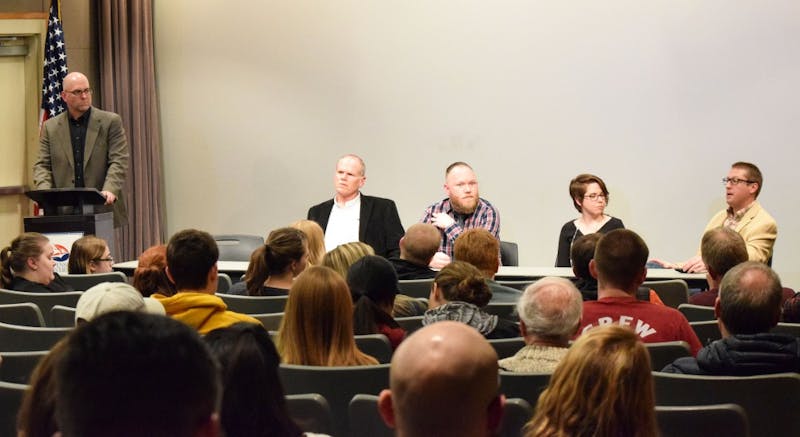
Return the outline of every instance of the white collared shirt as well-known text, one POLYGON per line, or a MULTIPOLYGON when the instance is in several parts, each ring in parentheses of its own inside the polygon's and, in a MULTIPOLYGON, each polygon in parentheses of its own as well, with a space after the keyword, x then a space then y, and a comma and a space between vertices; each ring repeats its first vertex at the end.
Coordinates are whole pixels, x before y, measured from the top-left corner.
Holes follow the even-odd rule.
POLYGON ((325 232, 325 245, 326 251, 330 251, 334 249, 339 245, 351 242, 359 241, 359 233, 361 197, 360 193, 353 199, 340 204, 334 199, 334 203, 328 221, 325 232))

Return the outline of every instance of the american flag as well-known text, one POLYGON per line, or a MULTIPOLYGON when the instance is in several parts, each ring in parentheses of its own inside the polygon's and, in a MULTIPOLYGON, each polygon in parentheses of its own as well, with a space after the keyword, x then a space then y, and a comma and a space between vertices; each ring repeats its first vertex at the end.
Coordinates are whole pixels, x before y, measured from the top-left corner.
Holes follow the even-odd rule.
POLYGON ((65 107, 60 95, 62 88, 62 82, 68 71, 63 31, 61 26, 59 0, 51 0, 51 5, 49 11, 48 31, 45 43, 41 113, 41 121, 42 125, 48 118, 53 117, 64 111, 65 107))

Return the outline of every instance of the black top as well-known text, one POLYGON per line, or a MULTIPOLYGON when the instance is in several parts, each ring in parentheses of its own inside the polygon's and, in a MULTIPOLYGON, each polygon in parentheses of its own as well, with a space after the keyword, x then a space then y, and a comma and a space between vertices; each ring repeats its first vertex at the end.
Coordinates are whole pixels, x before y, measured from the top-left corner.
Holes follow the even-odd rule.
MULTIPOLYGON (((257 296, 284 296, 288 295, 289 290, 287 289, 265 286, 261 285, 260 292, 257 296)), ((231 287, 226 294, 237 295, 249 295, 246 285, 246 281, 238 282, 231 287)))
POLYGON ((50 284, 46 285, 30 281, 22 277, 16 276, 13 279, 8 289, 16 291, 39 293, 52 293, 74 291, 72 287, 65 283, 61 277, 56 273, 54 273, 55 278, 50 284))
MULTIPOLYGON (((557 257, 555 267, 571 267, 570 256, 570 251, 573 240, 584 235, 576 227, 573 220, 564 224, 559 235, 557 257)), ((625 228, 623 223, 619 218, 612 217, 597 231, 604 234, 613 230, 625 228)))
POLYGON ((388 259, 395 269, 400 280, 431 279, 435 277, 436 272, 427 266, 419 265, 403 259, 393 257, 388 259))
POLYGON ((72 150, 73 148, 73 157, 75 174, 74 187, 85 187, 84 174, 84 163, 85 143, 87 134, 87 130, 91 108, 76 119, 68 116, 72 150))
POLYGON ((790 372, 800 372, 800 339, 791 335, 776 333, 762 333, 751 335, 734 335, 714 342, 699 351, 696 358, 692 357, 679 358, 671 364, 666 366, 662 371, 669 373, 708 375, 744 376, 790 372))

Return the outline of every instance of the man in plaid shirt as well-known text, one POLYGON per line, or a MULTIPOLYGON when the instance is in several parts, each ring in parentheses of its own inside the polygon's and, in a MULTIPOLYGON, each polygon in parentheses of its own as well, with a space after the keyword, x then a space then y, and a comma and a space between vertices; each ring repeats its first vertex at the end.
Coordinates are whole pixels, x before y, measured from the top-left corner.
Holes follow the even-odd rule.
POLYGON ((431 262, 432 267, 441 267, 449 263, 453 255, 453 246, 456 239, 464 230, 474 228, 482 228, 487 230, 499 240, 500 220, 498 211, 485 199, 480 198, 477 178, 472 168, 467 163, 458 161, 447 167, 444 189, 448 197, 428 207, 420 222, 433 224, 442 231, 443 237, 439 250, 431 262))

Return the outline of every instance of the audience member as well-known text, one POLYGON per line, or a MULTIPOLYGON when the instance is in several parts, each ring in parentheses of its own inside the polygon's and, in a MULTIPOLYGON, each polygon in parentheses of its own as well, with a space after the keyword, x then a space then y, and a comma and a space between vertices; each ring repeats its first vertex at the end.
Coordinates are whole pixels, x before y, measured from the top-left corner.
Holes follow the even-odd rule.
POLYGON ((342 276, 342 278, 346 278, 350 266, 355 262, 365 256, 370 255, 376 255, 372 247, 365 243, 359 242, 352 242, 343 244, 326 253, 322 260, 321 265, 331 268, 342 276))
POLYGON ((317 222, 310 220, 304 219, 293 222, 290 226, 303 232, 307 238, 309 255, 308 260, 308 265, 320 265, 322 259, 326 252, 324 241, 324 232, 317 222))
POLYGON ((62 437, 127 436, 219 436, 218 408, 220 397, 220 384, 217 365, 206 346, 196 332, 185 325, 165 317, 131 312, 117 312, 104 315, 76 329, 68 338, 64 349, 55 364, 56 398, 56 417, 62 437))
POLYGON ((793 335, 769 332, 778 324, 781 310, 782 287, 779 276, 769 267, 761 263, 752 261, 740 264, 730 269, 722 279, 714 308, 722 338, 703 348, 695 358, 681 358, 665 368, 664 372, 710 375, 744 376, 788 372, 800 372, 800 339, 793 335))
POLYGON ((609 192, 604 182, 600 177, 590 174, 580 174, 570 181, 569 192, 573 205, 581 216, 564 224, 559 234, 557 257, 555 267, 570 267, 570 248, 574 241, 581 236, 597 233, 603 234, 615 229, 624 229, 624 223, 619 219, 604 213, 609 200, 609 192))
MULTIPOLYGON (((732 165, 727 177, 721 179, 725 186, 727 208, 714 215, 705 228, 704 233, 714 228, 723 227, 729 228, 740 234, 745 241, 749 260, 767 263, 771 263, 774 244, 777 236, 777 225, 774 219, 760 204, 756 199, 760 193, 763 183, 762 173, 756 165, 746 162, 737 162, 732 165)), ((675 268, 688 272, 702 272, 707 271, 699 249, 698 254, 682 263, 675 264, 656 259, 653 261, 667 268, 675 268)))
POLYGON ((519 290, 499 284, 494 279, 500 265, 500 241, 485 229, 474 228, 465 231, 455 240, 454 253, 456 259, 473 265, 486 277, 486 281, 492 292, 492 302, 516 303, 521 294, 519 290))
POLYGON ((292 285, 279 332, 277 346, 283 361, 287 364, 322 366, 349 366, 378 364, 376 359, 363 353, 356 347, 353 331, 353 304, 347 285, 342 277, 330 268, 319 266, 315 266, 307 269, 292 285))
POLYGON ((218 281, 217 264, 219 250, 212 236, 206 232, 192 229, 188 229, 179 232, 172 236, 167 245, 167 275, 175 285, 177 292, 172 297, 158 294, 151 295, 163 305, 168 315, 196 329, 203 334, 215 329, 226 327, 238 322, 261 323, 250 316, 229 311, 221 298, 215 295, 218 281))
POLYGON ((701 251, 702 261, 706 267, 706 276, 709 286, 708 290, 689 296, 689 304, 708 306, 714 306, 718 293, 719 284, 725 274, 733 267, 748 260, 746 244, 740 235, 728 227, 718 227, 709 230, 704 233, 701 243, 701 251))
POLYGON ((252 253, 248 267, 242 282, 235 284, 227 293, 232 294, 244 294, 252 296, 273 296, 286 295, 291 287, 294 278, 302 272, 308 264, 309 251, 306 236, 302 231, 291 227, 275 229, 268 235, 266 243, 258 248, 252 253))
POLYGON ((500 368, 508 371, 529 373, 552 372, 567 353, 570 339, 576 334, 582 313, 582 301, 580 293, 570 281, 563 278, 545 277, 527 287, 516 305, 520 321, 520 331, 525 340, 525 346, 513 356, 498 361, 500 368))
POLYGON ((221 366, 222 398, 220 417, 222 428, 226 437, 297 437, 303 433, 289 416, 282 386, 278 373, 280 358, 267 332, 262 326, 245 323, 239 323, 226 328, 217 329, 208 333, 204 339, 221 366))
POLYGON ((166 256, 167 252, 166 245, 160 244, 151 247, 145 250, 140 256, 138 260, 138 267, 134 270, 133 281, 133 285, 143 296, 148 297, 154 294, 159 294, 163 296, 171 296, 175 294, 174 284, 168 278, 166 272, 166 256))
POLYGON ((56 343, 50 350, 48 354, 41 358, 32 372, 28 388, 25 392, 17 416, 17 423, 16 428, 18 437, 53 437, 58 430, 55 414, 56 406, 56 391, 54 375, 54 365, 65 349, 66 337, 56 343))
POLYGON ((397 347, 404 338, 406 333, 392 317, 392 312, 396 295, 398 294, 398 280, 397 275, 390 262, 380 256, 368 255, 355 262, 350 268, 347 277, 347 283, 353 299, 354 307, 354 331, 355 335, 372 334, 384 334, 390 341, 393 348, 397 347))
POLYGON ((62 280, 54 270, 55 264, 53 257, 54 250, 47 237, 38 233, 28 232, 22 234, 14 239, 11 244, 0 251, 0 288, 18 291, 46 293, 72 291, 71 287, 62 280))
POLYGON ((400 280, 431 279, 435 276, 436 272, 428 267, 441 243, 441 235, 439 231, 435 226, 425 223, 417 223, 408 228, 404 237, 399 241, 400 251, 400 256, 389 259, 396 271, 400 280))
POLYGON ((430 309, 424 313, 422 324, 426 325, 445 320, 457 321, 468 325, 474 328, 485 337, 489 339, 518 337, 520 333, 517 324, 486 312, 481 309, 488 304, 492 297, 492 293, 480 271, 471 264, 461 261, 453 261, 436 274, 431 291, 429 301, 430 309))
POLYGON ((390 374, 390 389, 381 391, 379 398, 379 411, 386 424, 395 429, 396 436, 430 436, 447 437, 492 436, 499 424, 503 413, 504 397, 498 393, 498 377, 497 356, 494 350, 478 333, 462 324, 444 321, 427 326, 415 332, 398 348, 392 359, 390 374))
POLYGON ((334 198, 311 207, 308 212, 308 219, 317 222, 325 232, 325 248, 329 251, 344 243, 359 241, 369 244, 378 255, 385 257, 397 256, 399 252, 398 243, 404 232, 395 203, 389 199, 364 195, 360 191, 366 181, 364 161, 359 157, 351 154, 341 157, 337 162, 334 182, 335 194, 334 198))
POLYGON ((619 326, 605 326, 593 330, 582 336, 572 346, 553 374, 547 387, 539 398, 534 416, 526 427, 526 437, 564 436, 597 436, 602 437, 625 436, 656 437, 657 433, 654 392, 649 354, 646 348, 631 329, 619 326))
POLYGON ((165 309, 162 304, 155 299, 148 297, 144 298, 139 291, 127 283, 115 282, 105 282, 96 285, 83 292, 78 301, 76 307, 75 320, 76 324, 88 322, 104 314, 117 311, 123 311, 146 312, 151 314, 166 315, 165 309))
POLYGON ((631 327, 645 343, 671 341, 687 341, 694 356, 702 346, 696 335, 683 315, 675 309, 639 300, 634 296, 646 277, 647 270, 645 266, 649 252, 645 243, 634 231, 619 229, 605 234, 597 244, 594 259, 590 261, 589 267, 592 275, 598 279, 598 301, 584 301, 580 332, 584 333, 596 326, 608 324, 617 324, 631 327))
POLYGON ((113 258, 106 242, 101 238, 91 235, 87 235, 76 240, 73 244, 70 251, 68 261, 68 274, 83 274, 106 273, 112 272, 113 258))
POLYGON ((430 265, 435 268, 440 268, 447 264, 453 256, 453 247, 458 236, 465 230, 473 228, 484 228, 499 240, 500 224, 499 212, 487 201, 480 197, 477 178, 471 166, 464 162, 459 161, 451 164, 446 168, 444 190, 448 197, 428 207, 420 222, 433 224, 440 229, 443 237, 441 246, 430 265))

